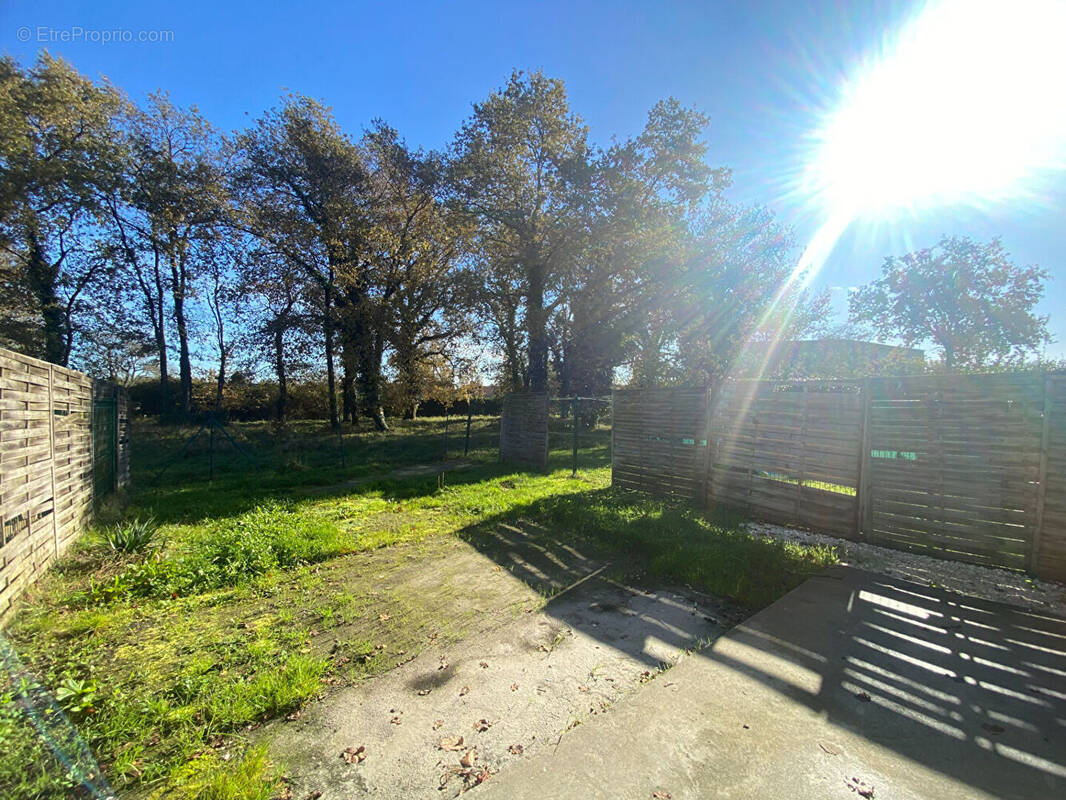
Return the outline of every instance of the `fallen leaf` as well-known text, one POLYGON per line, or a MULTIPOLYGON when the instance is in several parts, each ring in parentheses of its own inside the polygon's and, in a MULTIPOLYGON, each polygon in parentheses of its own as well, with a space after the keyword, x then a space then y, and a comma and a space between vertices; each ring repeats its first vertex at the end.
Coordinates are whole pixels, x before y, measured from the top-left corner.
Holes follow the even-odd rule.
POLYGON ((512 692, 513 692, 517 691, 519 687, 517 683, 512 683, 511 687, 510 687, 512 692))
POLYGON ((295 710, 286 716, 285 719, 288 721, 293 721, 298 720, 301 716, 301 710, 295 710))
POLYGON ((480 784, 484 782, 490 777, 490 773, 487 769, 483 767, 473 776, 475 785, 480 784))
POLYGON ((465 768, 472 768, 477 758, 476 750, 470 748, 460 759, 460 764, 465 768))
POLYGON ((588 693, 590 690, 588 686, 585 685, 581 685, 578 687, 580 692, 584 693, 588 693))
POLYGON ((488 663, 484 661, 479 661, 479 666, 484 669, 487 669, 489 665, 488 664, 488 663))
POLYGON ((851 790, 867 800, 872 800, 875 795, 875 790, 874 786, 868 784, 854 776, 845 781, 845 785, 851 790))
POLYGON ((393 716, 391 720, 390 719, 391 724, 398 725, 402 724, 402 720, 400 716, 396 715, 397 716, 393 716))
POLYGON ((430 692, 431 690, 427 688, 428 689, 422 689, 418 691, 418 695, 421 696, 426 696, 431 693, 430 692))
POLYGON ((833 755, 840 755, 842 751, 842 748, 834 744, 826 742, 819 742, 819 747, 828 754, 833 755))
POLYGON ((362 762, 366 757, 365 746, 360 746, 357 748, 349 747, 344 750, 341 755, 348 764, 357 764, 362 762))
POLYGON ((524 750, 523 745, 519 744, 512 744, 508 749, 509 752, 514 755, 522 755, 524 750))
POLYGON ((447 668, 448 664, 446 657, 442 655, 439 660, 438 670, 443 670, 447 668))
POLYGON ((468 685, 464 685, 460 690, 459 694, 460 696, 464 696, 469 693, 470 689, 468 685))
POLYGON ((436 719, 433 724, 432 727, 433 730, 438 730, 444 723, 444 719, 436 719))
POLYGON ((494 724, 489 722, 483 718, 476 722, 473 727, 475 731, 480 732, 486 731, 494 724))
POLYGON ((388 613, 384 613, 379 615, 379 621, 385 622, 386 621, 390 619, 390 615, 388 613))
POLYGON ((321 791, 312 791, 306 796, 306 800, 317 800, 322 796, 323 792, 321 791))
POLYGON ((669 800, 672 796, 670 793, 662 790, 658 790, 652 793, 652 797, 656 800, 669 800))
POLYGON ((854 696, 862 702, 871 702, 871 697, 868 693, 864 691, 860 691, 854 696))
POLYGON ((444 750, 455 751, 462 749, 464 742, 464 737, 460 736, 458 737, 445 737, 440 740, 439 747, 444 750))

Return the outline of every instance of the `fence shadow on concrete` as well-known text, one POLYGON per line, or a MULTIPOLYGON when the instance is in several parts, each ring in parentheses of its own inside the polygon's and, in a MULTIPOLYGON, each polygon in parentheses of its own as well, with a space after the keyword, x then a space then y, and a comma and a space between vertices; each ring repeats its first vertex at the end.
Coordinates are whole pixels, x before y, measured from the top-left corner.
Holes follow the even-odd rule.
POLYGON ((528 520, 475 526, 460 535, 472 546, 547 598, 546 612, 571 629, 580 631, 641 662, 653 671, 666 662, 673 662, 681 652, 698 648, 719 635, 735 620, 728 615, 736 612, 713 598, 668 587, 649 591, 615 579, 621 565, 593 546, 565 541, 547 528, 528 520), (631 618, 623 627, 612 623, 613 611, 631 618))
POLYGON ((773 615, 757 616, 739 628, 727 647, 709 649, 705 656, 757 680, 870 741, 997 797, 1053 796, 1066 789, 1066 621, 856 570, 831 570, 778 602, 773 615), (796 672, 810 677, 797 685, 796 672))
POLYGON ((756 615, 710 646, 700 648, 735 622, 712 599, 683 590, 640 590, 610 581, 613 566, 603 555, 561 539, 551 529, 525 521, 477 527, 463 537, 481 552, 550 598, 544 610, 562 623, 642 660, 652 669, 662 663, 662 647, 696 651, 694 656, 738 673, 872 743, 983 792, 1006 798, 1053 796, 1066 788, 1066 621, 860 571, 836 568, 811 580, 770 607, 774 612, 756 615), (621 641, 596 612, 604 588, 642 594, 640 634, 621 641))

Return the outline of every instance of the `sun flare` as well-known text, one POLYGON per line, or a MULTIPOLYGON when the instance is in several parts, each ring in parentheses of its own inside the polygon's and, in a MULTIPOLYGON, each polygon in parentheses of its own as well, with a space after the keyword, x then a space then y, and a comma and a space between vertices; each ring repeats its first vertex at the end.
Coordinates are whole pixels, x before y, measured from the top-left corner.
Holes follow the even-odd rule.
POLYGON ((1041 170, 1063 167, 1066 136, 1066 100, 1061 83, 1066 75, 1066 51, 1061 40, 1066 24, 1066 4, 1058 0, 948 0, 926 6, 883 57, 862 71, 845 87, 843 102, 816 133, 816 152, 807 170, 808 187, 820 198, 827 215, 863 216, 951 203, 987 203, 1013 196, 1025 189, 1026 180, 1041 170))

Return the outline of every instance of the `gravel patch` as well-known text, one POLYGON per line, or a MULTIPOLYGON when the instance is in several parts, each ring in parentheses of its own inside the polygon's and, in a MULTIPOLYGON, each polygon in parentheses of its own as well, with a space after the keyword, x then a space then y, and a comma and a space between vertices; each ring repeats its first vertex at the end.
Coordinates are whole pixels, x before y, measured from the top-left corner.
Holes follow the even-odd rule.
POLYGON ((842 564, 987 600, 1000 602, 1032 611, 1039 611, 1066 618, 1066 585, 1041 580, 1014 571, 940 559, 766 523, 748 522, 748 531, 757 536, 798 543, 826 545, 836 547, 842 564))

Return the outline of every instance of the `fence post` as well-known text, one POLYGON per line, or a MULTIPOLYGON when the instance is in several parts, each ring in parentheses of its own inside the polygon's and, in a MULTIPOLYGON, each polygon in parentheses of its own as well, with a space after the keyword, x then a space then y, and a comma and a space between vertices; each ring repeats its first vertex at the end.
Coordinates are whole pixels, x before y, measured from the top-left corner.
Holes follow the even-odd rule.
POLYGON ((448 443, 448 430, 450 418, 450 414, 448 405, 445 405, 445 412, 446 410, 443 432, 442 451, 442 462, 447 461, 448 443))
POLYGON ((467 399, 468 411, 466 425, 463 457, 467 457, 469 450, 472 415, 472 405, 470 399, 467 399))
POLYGON ((702 407, 703 414, 702 427, 702 439, 706 444, 701 480, 701 493, 702 507, 708 510, 713 500, 711 489, 711 482, 713 466, 712 442, 712 415, 714 404, 713 400, 714 394, 712 387, 708 387, 703 391, 702 407))
POLYGON ((572 478, 577 478, 578 458, 578 413, 579 403, 578 398, 576 395, 572 400, 572 425, 573 431, 572 440, 572 478))
POLYGON ((119 404, 119 388, 118 384, 110 384, 113 401, 112 415, 113 427, 113 444, 112 454, 113 474, 111 492, 117 492, 119 488, 120 478, 119 468, 120 464, 120 453, 119 404))
POLYGON ((1046 500, 1048 463, 1050 442, 1050 424, 1053 402, 1053 394, 1049 388, 1050 377, 1045 375, 1043 384, 1044 394, 1042 428, 1039 461, 1038 478, 1034 525, 1028 566, 1030 573, 1037 574, 1039 569, 1039 554, 1044 524, 1044 513, 1046 500))
POLYGON ((872 524, 872 505, 870 495, 870 477, 871 439, 870 421, 872 404, 871 385, 871 380, 867 378, 861 382, 861 390, 863 397, 863 410, 860 435, 859 472, 857 483, 857 496, 855 528, 855 536, 869 535, 872 524))
MULTIPOLYGON (((55 476, 55 420, 53 390, 54 377, 53 366, 49 363, 48 370, 48 407, 49 429, 49 462, 52 508, 52 521, 55 557, 59 558, 58 523, 57 519, 58 515, 55 476)), ((92 399, 90 399, 90 442, 93 438, 91 421, 92 417, 92 399)), ((29 528, 32 523, 29 514, 27 518, 29 528)), ((90 450, 92 454, 92 444, 90 450)), ((92 398, 92 389, 90 393, 92 398)))

